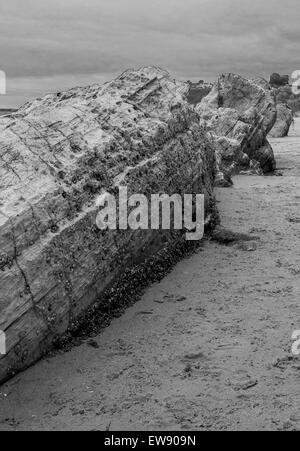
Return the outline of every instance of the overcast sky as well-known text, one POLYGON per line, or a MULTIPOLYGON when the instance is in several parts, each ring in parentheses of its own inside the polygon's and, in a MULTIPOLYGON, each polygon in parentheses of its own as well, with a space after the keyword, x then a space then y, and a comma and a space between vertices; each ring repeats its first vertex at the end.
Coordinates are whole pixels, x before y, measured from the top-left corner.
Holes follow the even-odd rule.
POLYGON ((16 106, 31 98, 53 90, 58 90, 78 85, 105 81, 120 73, 127 68, 153 64, 161 66, 180 79, 215 79, 218 73, 233 72, 251 76, 256 75, 266 76, 275 71, 286 74, 300 68, 300 0, 50 0, 0 0, 0 69, 7 73, 8 95, 0 97, 0 106, 16 106))

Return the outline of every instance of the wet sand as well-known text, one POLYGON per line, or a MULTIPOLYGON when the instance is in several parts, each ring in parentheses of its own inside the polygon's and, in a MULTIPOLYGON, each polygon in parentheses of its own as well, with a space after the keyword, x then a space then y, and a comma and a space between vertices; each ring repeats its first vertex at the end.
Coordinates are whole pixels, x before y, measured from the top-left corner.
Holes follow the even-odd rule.
POLYGON ((231 230, 259 236, 261 241, 225 246, 206 240, 196 254, 184 260, 161 282, 151 286, 139 302, 129 309, 92 342, 87 342, 69 352, 42 361, 0 388, 0 430, 255 430, 300 430, 300 357, 293 357, 291 351, 293 331, 300 330, 300 118, 288 138, 272 140, 281 176, 275 177, 237 176, 233 188, 216 190, 223 226, 231 230))

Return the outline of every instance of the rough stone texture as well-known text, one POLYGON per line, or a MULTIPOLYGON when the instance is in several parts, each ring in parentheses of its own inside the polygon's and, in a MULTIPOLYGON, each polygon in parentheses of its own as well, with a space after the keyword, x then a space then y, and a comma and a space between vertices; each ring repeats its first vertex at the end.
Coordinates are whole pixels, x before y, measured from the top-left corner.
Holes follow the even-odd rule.
POLYGON ((187 82, 189 86, 189 91, 187 95, 187 102, 193 105, 196 105, 201 102, 202 99, 207 96, 213 87, 213 84, 202 80, 196 83, 193 83, 189 81, 187 82))
MULTIPOLYGON (((282 82, 282 86, 280 87, 277 85, 273 85, 269 83, 263 78, 259 78, 252 80, 257 84, 258 84, 266 90, 272 91, 270 92, 275 101, 277 114, 276 117, 276 121, 272 129, 269 134, 269 136, 277 138, 278 137, 287 137, 291 126, 293 122, 293 112, 292 108, 288 104, 288 103, 293 95, 291 91, 291 88, 288 83, 290 77, 286 76, 281 77, 279 76, 282 82)), ((278 74, 274 74, 271 77, 271 81, 275 79, 278 74)))
POLYGON ((272 91, 272 89, 268 81, 265 79, 261 77, 258 77, 250 79, 251 81, 260 86, 267 91, 273 92, 272 91))
POLYGON ((166 239, 173 243, 175 232, 147 231, 99 231, 95 225, 95 219, 98 212, 95 201, 97 195, 104 191, 115 193, 119 185, 126 185, 130 193, 205 193, 207 221, 214 210, 213 186, 215 171, 215 154, 199 123, 199 117, 186 102, 187 86, 171 79, 169 74, 159 69, 150 67, 126 72, 115 80, 103 86, 96 85, 47 96, 26 105, 10 117, 1 117, 0 122, 0 327, 7 335, 7 354, 0 357, 0 382, 31 364, 47 350, 55 338, 73 326, 78 316, 118 279, 124 270, 164 247, 166 239))
POLYGON ((271 137, 276 138, 284 137, 288 136, 290 128, 293 122, 293 113, 291 108, 286 104, 282 103, 278 103, 277 106, 277 118, 274 126, 270 132, 269 134, 271 137))
POLYGON ((273 73, 270 78, 270 85, 276 87, 280 86, 284 86, 289 85, 290 80, 289 79, 289 75, 281 75, 277 73, 273 73))
POLYGON ((273 171, 276 167, 274 155, 266 137, 274 125, 276 118, 276 107, 271 92, 263 86, 262 79, 258 82, 246 79, 238 75, 227 74, 221 76, 209 94, 196 107, 196 111, 200 114, 201 122, 211 134, 216 143, 219 170, 228 174, 247 169, 257 173, 273 171))

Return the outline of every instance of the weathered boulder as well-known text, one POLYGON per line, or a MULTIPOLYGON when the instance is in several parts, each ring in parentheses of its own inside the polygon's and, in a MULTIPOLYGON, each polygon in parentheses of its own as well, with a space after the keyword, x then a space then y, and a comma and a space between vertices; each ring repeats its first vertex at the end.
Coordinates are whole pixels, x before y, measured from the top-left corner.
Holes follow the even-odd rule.
POLYGON ((276 87, 289 85, 289 75, 281 75, 277 73, 273 73, 270 78, 270 85, 276 87))
POLYGON ((288 136, 290 128, 293 122, 293 112, 292 110, 287 104, 283 103, 278 103, 276 107, 277 109, 277 118, 274 126, 270 132, 269 135, 274 138, 277 138, 284 137, 288 136))
POLYGON ((198 81, 200 82, 194 83, 193 83, 189 81, 187 82, 189 86, 189 91, 187 97, 188 104, 189 103, 193 105, 196 105, 201 102, 202 99, 207 96, 213 87, 213 83, 206 82, 203 80, 198 81))
POLYGON ((80 314, 101 297, 107 288, 112 286, 124 271, 165 246, 167 241, 175 244, 179 232, 150 230, 100 231, 96 226, 97 207, 96 198, 104 191, 115 193, 120 185, 128 186, 129 194, 142 193, 149 196, 153 193, 205 193, 207 222, 214 211, 213 187, 215 172, 215 154, 199 123, 199 117, 186 102, 187 86, 172 79, 167 72, 151 67, 127 72, 108 84, 73 89, 69 91, 47 96, 24 106, 10 117, 0 117, 0 328, 6 335, 7 354, 0 356, 0 382, 32 363, 44 353, 58 336, 74 326, 80 314))
POLYGON ((269 134, 272 137, 286 137, 288 134, 291 126, 293 122, 293 112, 292 108, 287 104, 291 102, 293 95, 291 88, 289 84, 289 76, 284 76, 282 77, 277 74, 272 74, 270 84, 265 79, 259 78, 252 80, 257 84, 258 84, 266 90, 270 90, 271 94, 275 101, 277 114, 276 115, 276 121, 272 129, 269 134), (280 81, 281 79, 281 83, 274 84, 274 80, 280 81))
POLYGON ((275 170, 276 164, 273 152, 266 139, 276 120, 276 106, 270 90, 266 89, 261 82, 246 79, 238 75, 228 74, 221 76, 211 91, 196 107, 196 111, 200 114, 201 122, 211 134, 216 143, 218 163, 220 171, 227 173, 232 173, 247 169, 256 168, 254 172, 270 172, 275 170))

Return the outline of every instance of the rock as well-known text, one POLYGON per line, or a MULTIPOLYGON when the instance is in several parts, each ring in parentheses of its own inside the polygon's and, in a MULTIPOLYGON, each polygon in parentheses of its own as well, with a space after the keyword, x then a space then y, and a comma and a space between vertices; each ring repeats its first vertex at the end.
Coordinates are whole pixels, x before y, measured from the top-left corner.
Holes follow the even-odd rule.
POLYGON ((253 252, 257 250, 258 246, 256 242, 251 242, 247 243, 243 242, 239 242, 241 243, 238 243, 237 248, 240 250, 248 252, 253 252))
POLYGON ((261 237, 255 236, 253 236, 248 234, 235 232, 222 227, 223 226, 219 226, 214 229, 214 230, 211 235, 211 239, 216 242, 222 245, 226 245, 226 246, 237 243, 244 242, 259 241, 261 237))
POLYGON ((213 87, 213 84, 201 80, 197 83, 193 83, 189 81, 187 82, 189 86, 189 91, 187 97, 188 104, 189 103, 193 105, 197 105, 204 97, 206 97, 213 87))
POLYGON ((280 86, 284 86, 289 85, 289 75, 285 75, 281 76, 281 75, 277 73, 273 73, 270 78, 270 85, 273 86, 277 87, 280 86))
POLYGON ((249 390, 257 386, 258 384, 258 380, 249 378, 243 381, 232 381, 231 384, 234 389, 238 391, 242 390, 245 391, 249 390))
POLYGON ((166 246, 166 242, 175 246, 179 239, 185 239, 181 232, 145 230, 101 231, 96 227, 96 217, 99 211, 95 201, 104 190, 116 194, 120 185, 127 185, 129 194, 138 193, 203 193, 206 197, 206 214, 208 219, 215 211, 213 188, 215 169, 215 155, 210 142, 199 124, 199 117, 186 102, 187 85, 173 80, 168 73, 156 68, 150 67, 126 72, 113 81, 102 86, 96 85, 51 95, 27 104, 11 116, 0 117, 0 178, 1 182, 0 201, 0 329, 6 333, 7 354, 0 357, 0 382, 27 367, 43 355, 60 335, 76 326, 82 313, 96 301, 101 304, 102 294, 113 287, 125 270, 135 266, 166 246))
POLYGON ((87 343, 87 345, 95 349, 99 349, 100 346, 99 345, 95 340, 89 340, 87 343))
POLYGON ((293 122, 293 112, 291 108, 286 104, 282 103, 278 103, 276 109, 277 107, 277 118, 274 126, 270 132, 269 135, 274 138, 277 138, 284 137, 288 136, 290 128, 293 122))
POLYGON ((231 177, 223 172, 222 171, 218 171, 215 180, 215 187, 228 188, 233 186, 233 182, 231 177))
MULTIPOLYGON (((289 97, 292 95, 290 86, 288 84, 284 84, 281 88, 275 88, 262 78, 257 78, 253 80, 253 81, 265 89, 270 91, 275 101, 276 105, 276 121, 272 129, 269 134, 269 136, 274 137, 286 137, 293 122, 293 112, 292 108, 288 106, 289 97), (287 92, 285 96, 283 96, 283 100, 281 100, 283 92, 287 92)), ((286 77, 282 77, 283 81, 286 77)))
POLYGON ((267 91, 272 91, 272 89, 269 82, 265 79, 261 77, 255 77, 257 78, 252 78, 251 81, 260 86, 267 91))
POLYGON ((267 87, 268 83, 260 79, 256 81, 246 79, 238 75, 229 74, 221 76, 209 94, 195 107, 200 116, 201 122, 215 141, 217 150, 218 169, 230 174, 257 167, 256 173, 275 171, 276 164, 273 152, 266 138, 276 119, 276 108, 274 99, 271 92, 267 87))
MULTIPOLYGON (((268 86, 271 91, 277 105, 282 104, 289 107, 292 111, 293 115, 297 114, 300 110, 300 99, 298 94, 294 92, 293 87, 288 75, 280 75, 275 73, 271 77, 268 86)), ((279 124, 280 128, 282 127, 280 124, 281 120, 280 119, 281 114, 283 114, 283 123, 289 120, 290 112, 283 107, 284 106, 279 106, 278 116, 279 118, 279 124)), ((275 137, 280 137, 285 134, 285 126, 283 126, 283 131, 279 130, 280 135, 277 136, 275 128, 275 137)))
POLYGON ((262 169, 263 173, 267 173, 274 172, 276 169, 276 163, 273 150, 268 140, 265 140, 265 142, 256 152, 256 159, 259 163, 261 169, 262 169))

